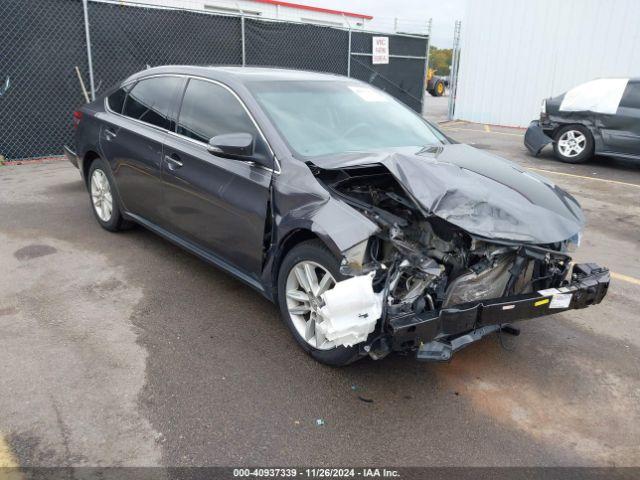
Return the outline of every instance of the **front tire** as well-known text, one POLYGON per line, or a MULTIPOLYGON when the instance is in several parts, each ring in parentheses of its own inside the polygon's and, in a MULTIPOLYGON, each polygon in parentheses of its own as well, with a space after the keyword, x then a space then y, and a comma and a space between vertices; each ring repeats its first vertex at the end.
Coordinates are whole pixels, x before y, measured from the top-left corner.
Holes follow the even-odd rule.
POLYGON ((104 160, 98 158, 91 163, 88 176, 88 187, 93 213, 100 226, 109 231, 114 232, 130 228, 130 223, 123 218, 120 208, 120 203, 109 168, 104 160))
POLYGON ((359 359, 358 346, 346 347, 333 345, 315 334, 315 320, 322 320, 316 315, 317 301, 321 294, 346 277, 340 273, 338 259, 318 240, 312 240, 298 244, 286 255, 279 269, 278 282, 278 304, 282 319, 301 348, 320 363, 333 366, 344 366, 359 359))
POLYGON ((576 164, 587 162, 592 158, 594 149, 594 142, 593 137, 588 128, 582 125, 569 125, 559 129, 556 133, 553 146, 554 152, 557 158, 566 163, 576 164))

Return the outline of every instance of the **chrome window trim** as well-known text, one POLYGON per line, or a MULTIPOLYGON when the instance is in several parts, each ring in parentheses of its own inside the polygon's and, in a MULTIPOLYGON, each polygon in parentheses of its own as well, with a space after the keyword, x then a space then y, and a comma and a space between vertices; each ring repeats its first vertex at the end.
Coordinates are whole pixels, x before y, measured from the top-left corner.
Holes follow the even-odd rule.
MULTIPOLYGON (((108 95, 104 99, 104 107, 106 111, 112 114, 125 118, 129 120, 152 128, 160 132, 168 132, 169 130, 163 128, 141 120, 113 111, 110 107, 108 103, 108 95)), ((124 85, 121 87, 122 89, 124 85)), ((124 109, 124 103, 123 106, 124 109)), ((127 94, 128 96, 128 91, 127 94)), ((126 98, 125 101, 126 103, 126 98)))
MULTIPOLYGON (((277 174, 281 173, 280 163, 276 156, 274 151, 254 117, 243 100, 239 97, 235 91, 225 84, 219 81, 196 75, 184 74, 161 73, 145 76, 127 81, 121 84, 118 88, 123 88, 132 83, 148 79, 160 77, 174 77, 206 81, 222 87, 231 93, 240 104, 254 125, 260 136, 267 146, 275 164, 275 169, 262 166, 250 161, 244 162, 277 174)), ((205 143, 186 136, 128 116, 114 111, 108 106, 108 96, 104 97, 104 109, 110 113, 153 128, 159 131, 167 133, 192 142, 205 147, 209 146, 205 143)), ((180 111, 177 113, 176 125, 178 120, 180 111)))

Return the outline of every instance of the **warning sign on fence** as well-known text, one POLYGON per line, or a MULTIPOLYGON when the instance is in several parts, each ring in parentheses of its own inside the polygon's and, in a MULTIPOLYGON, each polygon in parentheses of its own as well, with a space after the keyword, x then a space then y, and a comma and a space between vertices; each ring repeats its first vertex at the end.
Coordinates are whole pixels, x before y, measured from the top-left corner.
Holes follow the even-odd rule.
POLYGON ((389 64, 389 37, 385 37, 374 36, 372 39, 372 64, 389 64))

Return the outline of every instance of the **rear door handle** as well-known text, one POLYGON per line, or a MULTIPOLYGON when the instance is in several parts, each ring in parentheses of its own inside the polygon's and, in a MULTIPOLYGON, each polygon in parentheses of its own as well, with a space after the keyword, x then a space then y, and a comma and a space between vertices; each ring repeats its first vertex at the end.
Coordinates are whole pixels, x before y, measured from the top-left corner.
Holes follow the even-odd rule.
POLYGON ((108 128, 103 132, 105 132, 105 136, 106 140, 111 140, 117 136, 117 133, 112 130, 108 128))
POLYGON ((171 155, 165 155, 165 159, 167 163, 168 168, 173 171, 178 169, 182 167, 183 166, 183 162, 178 159, 180 158, 176 156, 178 155, 173 154, 171 155))

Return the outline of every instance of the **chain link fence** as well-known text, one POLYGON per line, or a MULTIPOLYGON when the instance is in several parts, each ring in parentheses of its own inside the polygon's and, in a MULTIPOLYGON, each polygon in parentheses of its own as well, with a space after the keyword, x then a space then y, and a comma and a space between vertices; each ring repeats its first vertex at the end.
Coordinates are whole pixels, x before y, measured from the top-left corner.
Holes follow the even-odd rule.
POLYGON ((0 16, 3 20, 0 30, 0 77, 2 92, 0 96, 0 154, 7 159, 16 159, 60 153, 60 145, 71 138, 71 115, 75 108, 83 102, 83 95, 78 83, 75 67, 82 72, 87 72, 87 59, 84 38, 83 10, 80 2, 73 0, 42 1, 20 0, 1 0, 0 5, 0 16))
POLYGON ((101 0, 87 1, 85 12, 82 0, 1 0, 0 10, 3 26, 0 30, 0 156, 13 160, 59 155, 62 145, 72 141, 72 114, 86 99, 98 95, 133 73, 155 65, 177 64, 270 66, 326 72, 354 77, 383 89, 417 111, 422 110, 428 41, 428 36, 366 32, 337 27, 186 9, 101 0), (371 61, 372 38, 375 34, 389 37, 389 64, 374 65, 371 61), (85 28, 85 13, 88 20, 89 36, 85 28))

